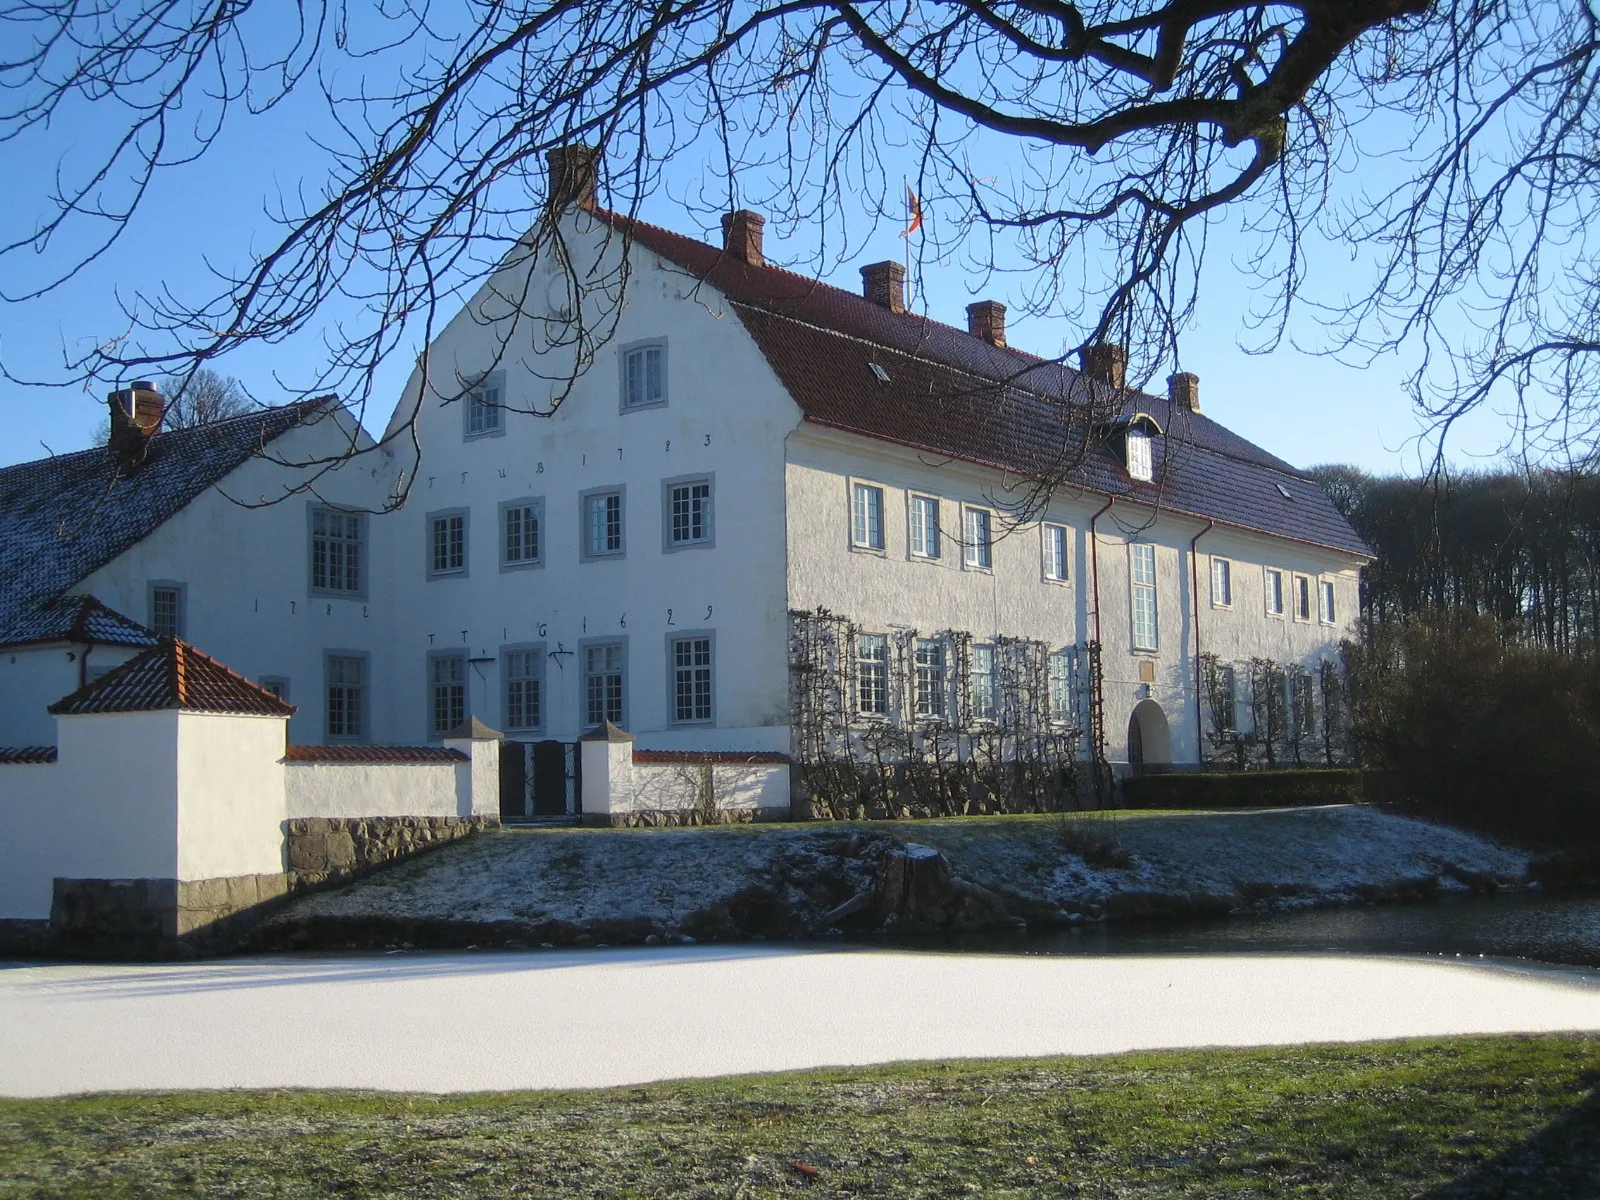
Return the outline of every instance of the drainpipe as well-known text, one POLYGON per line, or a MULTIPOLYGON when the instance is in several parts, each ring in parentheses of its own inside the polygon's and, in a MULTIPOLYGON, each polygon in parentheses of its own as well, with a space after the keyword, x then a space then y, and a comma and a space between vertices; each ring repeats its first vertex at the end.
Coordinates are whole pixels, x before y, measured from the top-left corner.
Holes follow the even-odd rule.
POLYGON ((1100 595, 1099 589, 1096 521, 1113 507, 1115 496, 1107 498, 1106 504, 1092 516, 1089 528, 1090 538, 1092 580, 1095 620, 1095 639, 1098 644, 1101 640, 1100 595))
POLYGON ((87 685, 87 667, 89 656, 95 644, 92 640, 87 640, 79 656, 79 685, 80 689, 87 685))
POLYGON ((1191 541, 1190 558, 1193 604, 1192 638, 1194 657, 1195 695, 1195 720, 1197 756, 1197 767, 1203 760, 1203 710, 1201 676, 1200 602, 1197 549, 1197 542, 1214 527, 1215 522, 1209 519, 1204 528, 1198 532, 1191 541))

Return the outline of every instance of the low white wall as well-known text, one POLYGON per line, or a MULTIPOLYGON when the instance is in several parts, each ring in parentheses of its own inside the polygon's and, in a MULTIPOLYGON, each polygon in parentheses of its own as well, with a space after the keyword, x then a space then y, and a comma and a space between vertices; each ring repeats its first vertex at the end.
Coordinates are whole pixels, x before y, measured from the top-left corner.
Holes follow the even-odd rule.
POLYGON ((62 773, 57 764, 0 764, 0 918, 41 919, 49 918, 55 865, 61 858, 60 846, 68 832, 60 820, 54 799, 62 773))
POLYGON ((722 760, 733 755, 686 753, 670 756, 662 752, 638 751, 629 742, 586 742, 582 744, 583 764, 583 809, 586 817, 647 812, 685 812, 701 806, 709 774, 712 802, 718 811, 733 814, 753 813, 757 809, 781 810, 790 807, 788 761, 727 762, 722 760))
POLYGON ((325 763, 292 761, 285 763, 287 815, 290 819, 309 817, 459 816, 458 781, 460 764, 447 761, 423 763, 325 763))
POLYGON ((297 747, 284 762, 286 814, 289 819, 319 817, 361 818, 365 817, 498 815, 499 809, 499 742, 491 739, 447 741, 443 747, 341 748, 297 747), (409 754, 418 756, 410 760, 388 757, 409 754), (295 753, 323 757, 295 759, 295 753))

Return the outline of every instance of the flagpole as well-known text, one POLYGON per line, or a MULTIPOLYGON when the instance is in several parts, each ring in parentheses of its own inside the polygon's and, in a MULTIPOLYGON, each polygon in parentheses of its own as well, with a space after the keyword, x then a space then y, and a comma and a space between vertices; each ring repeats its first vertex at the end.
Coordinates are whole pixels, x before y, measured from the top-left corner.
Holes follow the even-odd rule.
POLYGON ((906 206, 907 214, 906 222, 908 231, 905 237, 904 259, 907 293, 907 309, 911 309, 912 301, 910 259, 910 233, 909 229, 912 218, 912 213, 910 197, 909 176, 903 174, 903 200, 906 206))

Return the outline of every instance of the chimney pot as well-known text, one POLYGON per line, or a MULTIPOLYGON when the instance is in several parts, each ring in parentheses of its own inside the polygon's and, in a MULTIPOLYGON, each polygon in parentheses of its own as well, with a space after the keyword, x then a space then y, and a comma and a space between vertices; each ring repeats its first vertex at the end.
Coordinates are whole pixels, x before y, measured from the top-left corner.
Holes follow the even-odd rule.
POLYGON ((1119 390, 1125 387, 1127 356, 1126 348, 1116 344, 1104 343, 1084 348, 1081 355, 1082 371, 1086 375, 1119 390))
POLYGON ((1196 374, 1184 372, 1169 375, 1168 382, 1169 398, 1174 407, 1183 407, 1197 414, 1201 411, 1198 393, 1199 378, 1196 374))
POLYGON ((996 301, 984 300, 967 306, 968 328, 971 335, 999 348, 1006 348, 1006 306, 996 301))
POLYGON ((863 283, 863 294, 869 301, 899 314, 905 311, 904 289, 905 269, 903 264, 891 260, 860 267, 863 283))
POLYGON ((547 152, 549 186, 548 211, 554 216, 572 207, 588 210, 596 208, 597 181, 599 154, 595 147, 580 144, 552 149, 547 152))
POLYGON ((722 223, 726 253, 754 266, 764 265, 763 240, 764 216, 753 211, 741 209, 722 215, 722 223))

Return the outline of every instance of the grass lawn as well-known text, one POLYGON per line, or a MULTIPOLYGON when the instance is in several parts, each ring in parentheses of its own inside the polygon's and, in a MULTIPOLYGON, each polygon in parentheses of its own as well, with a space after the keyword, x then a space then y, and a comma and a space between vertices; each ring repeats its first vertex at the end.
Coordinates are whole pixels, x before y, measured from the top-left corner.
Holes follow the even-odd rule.
MULTIPOLYGON (((1146 1053, 1104 1058, 922 1064, 664 1084, 604 1091, 438 1096, 290 1091, 107 1095, 44 1101, 0 1100, 0 1196, 460 1196, 753 1197, 806 1192, 820 1196, 1046 1196, 1591 1197, 1600 1195, 1600 1039, 1576 1035, 1428 1040, 1348 1046, 1146 1053)), ((328 1046, 329 1054, 391 1052, 387 1046, 328 1046)))

